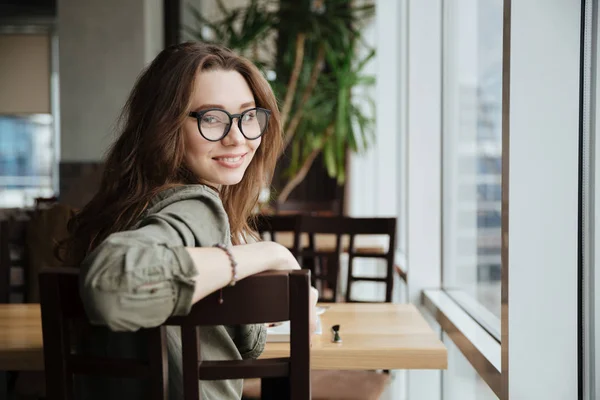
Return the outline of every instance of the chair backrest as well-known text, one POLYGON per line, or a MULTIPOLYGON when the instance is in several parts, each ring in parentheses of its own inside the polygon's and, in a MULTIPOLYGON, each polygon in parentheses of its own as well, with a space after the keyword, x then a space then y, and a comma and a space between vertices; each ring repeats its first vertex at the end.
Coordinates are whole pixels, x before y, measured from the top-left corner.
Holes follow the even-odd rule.
POLYGON ((55 256, 54 251, 55 244, 66 237, 68 220, 74 214, 74 210, 64 204, 54 203, 49 199, 44 203, 38 203, 35 208, 26 208, 14 209, 0 214, 0 303, 39 303, 38 274, 42 267, 51 266, 58 266, 62 264, 55 256))
MULTIPOLYGON (((330 234, 335 235, 335 255, 338 261, 342 252, 346 252, 348 256, 348 277, 346 291, 346 302, 356 301, 352 298, 352 284, 357 281, 381 282, 386 284, 385 302, 392 302, 394 263, 396 232, 396 218, 379 218, 328 217, 310 216, 304 216, 301 222, 300 233, 317 234, 330 234), (387 265, 385 277, 362 277, 353 275, 354 260, 358 258, 369 258, 384 259, 387 265), (386 235, 389 239, 387 251, 366 251, 355 246, 357 235, 386 235), (342 236, 349 236, 349 241, 347 248, 343 248, 342 236)), ((301 250, 300 256, 308 256, 319 255, 320 251, 301 250)), ((339 261, 337 266, 339 274, 339 261)))
POLYGON ((150 399, 168 399, 168 368, 165 326, 176 325, 181 327, 182 341, 184 399, 200 399, 199 381, 220 379, 263 378, 265 394, 276 394, 281 398, 304 400, 310 398, 309 273, 305 271, 279 271, 267 272, 244 279, 234 286, 223 289, 224 302, 220 303, 217 292, 208 296, 194 305, 189 315, 169 318, 163 325, 139 332, 147 339, 149 359, 145 361, 89 356, 72 353, 71 322, 87 323, 86 317, 78 290, 78 270, 70 268, 54 268, 43 271, 40 275, 40 285, 46 379, 46 392, 48 400, 73 398, 73 375, 80 374, 129 378, 147 379, 150 399), (229 325, 273 322, 291 320, 290 357, 273 359, 213 361, 202 361, 197 327, 205 325, 229 325))
POLYGON ((49 207, 57 203, 58 203, 58 197, 54 196, 50 197, 36 197, 35 200, 35 207, 39 209, 40 208, 49 207))
POLYGON ((275 205, 277 213, 284 215, 291 214, 296 214, 320 216, 341 216, 343 213, 342 200, 336 199, 335 200, 321 201, 310 201, 288 200, 282 203, 278 202, 275 205))
POLYGON ((338 281, 340 266, 340 257, 343 251, 342 244, 342 236, 345 232, 334 224, 345 217, 318 216, 316 215, 300 215, 299 222, 296 233, 301 239, 304 235, 308 237, 308 244, 299 248, 296 254, 303 268, 307 268, 311 270, 311 278, 313 286, 321 288, 320 299, 321 302, 335 302, 337 299, 338 285, 338 281), (324 249, 317 245, 316 234, 329 234, 336 235, 333 244, 333 248, 324 249))

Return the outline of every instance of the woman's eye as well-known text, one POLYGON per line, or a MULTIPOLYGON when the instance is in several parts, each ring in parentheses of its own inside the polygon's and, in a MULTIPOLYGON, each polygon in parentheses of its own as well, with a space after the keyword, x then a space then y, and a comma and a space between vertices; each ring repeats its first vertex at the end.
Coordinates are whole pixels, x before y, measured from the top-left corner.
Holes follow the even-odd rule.
POLYGON ((251 113, 244 114, 243 120, 244 122, 251 121, 256 117, 256 113, 255 112, 251 112, 251 113))
POLYGON ((218 118, 217 118, 213 116, 207 115, 203 117, 202 122, 205 123, 211 124, 218 123, 220 122, 218 118))

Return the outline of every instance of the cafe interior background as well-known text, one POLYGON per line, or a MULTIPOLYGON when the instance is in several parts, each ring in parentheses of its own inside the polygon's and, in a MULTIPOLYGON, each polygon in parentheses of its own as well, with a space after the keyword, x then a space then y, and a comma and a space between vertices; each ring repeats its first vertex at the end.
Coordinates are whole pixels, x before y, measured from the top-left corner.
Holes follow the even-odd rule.
MULTIPOLYGON (((545 400, 600 399, 600 314, 600 294, 596 293, 595 255, 600 243, 595 234, 600 171, 595 157, 600 145, 597 136, 598 2, 557 0, 377 0, 372 3, 348 0, 347 7, 374 6, 356 23, 361 38, 353 43, 352 57, 360 77, 350 89, 355 109, 367 122, 347 137, 360 138, 364 127, 366 142, 345 148, 345 157, 330 161, 331 150, 319 149, 305 177, 288 195, 289 202, 331 202, 340 205, 346 216, 397 217, 395 258, 405 277, 395 277, 394 302, 415 304, 447 349, 448 369, 395 371, 382 399, 435 400, 541 399, 545 400)), ((0 9, 0 216, 35 206, 35 198, 53 198, 77 208, 86 203, 98 185, 104 151, 110 143, 117 115, 138 73, 167 44, 214 35, 210 22, 223 22, 224 11, 215 0, 1 0, 0 9)), ((300 159, 290 175, 281 167, 269 196, 276 197, 307 159, 300 159)), ((251 45, 244 50, 257 57, 273 55, 276 42, 272 34, 260 46, 251 45)), ((381 294, 379 287, 366 283, 355 290, 366 300, 381 294)), ((333 1, 305 1, 311 13, 322 14, 333 1)), ((228 10, 250 6, 249 0, 222 0, 228 10)), ((24 271, 2 270, 17 287, 24 271)), ((12 293, 8 302, 23 301, 18 292, 12 293)), ((266 69, 267 77, 275 82, 275 71, 266 69)), ((364 264, 363 269, 378 269, 378 265, 364 264)), ((306 40, 315 40, 309 26, 306 40)), ((277 8, 279 1, 270 1, 268 7, 277 8)))

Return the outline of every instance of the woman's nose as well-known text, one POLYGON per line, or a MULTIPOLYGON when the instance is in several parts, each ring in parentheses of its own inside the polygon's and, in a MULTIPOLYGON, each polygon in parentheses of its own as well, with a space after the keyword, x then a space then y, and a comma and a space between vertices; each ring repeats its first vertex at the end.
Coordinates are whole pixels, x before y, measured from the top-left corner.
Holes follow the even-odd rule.
POLYGON ((233 122, 229 132, 222 140, 223 145, 228 146, 239 145, 244 143, 245 139, 238 125, 236 122, 233 122))

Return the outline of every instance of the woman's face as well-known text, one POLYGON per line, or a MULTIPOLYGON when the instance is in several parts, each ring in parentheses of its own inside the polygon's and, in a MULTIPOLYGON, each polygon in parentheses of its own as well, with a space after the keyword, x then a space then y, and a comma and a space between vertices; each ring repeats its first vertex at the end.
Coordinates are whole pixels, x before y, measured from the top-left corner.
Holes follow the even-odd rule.
MULTIPOLYGON (((245 172, 261 142, 261 138, 249 140, 244 137, 238 126, 238 119, 234 119, 228 134, 219 141, 213 142, 206 139, 199 133, 197 118, 189 117, 183 127, 185 143, 185 163, 201 182, 217 187, 221 185, 234 185, 241 181, 245 172)), ((192 106, 191 111, 198 112, 211 108, 223 109, 231 114, 239 114, 246 110, 256 107, 253 94, 248 84, 241 74, 236 71, 213 70, 200 72, 196 78, 192 94, 192 106)), ((211 122, 210 115, 206 121, 211 122)))

